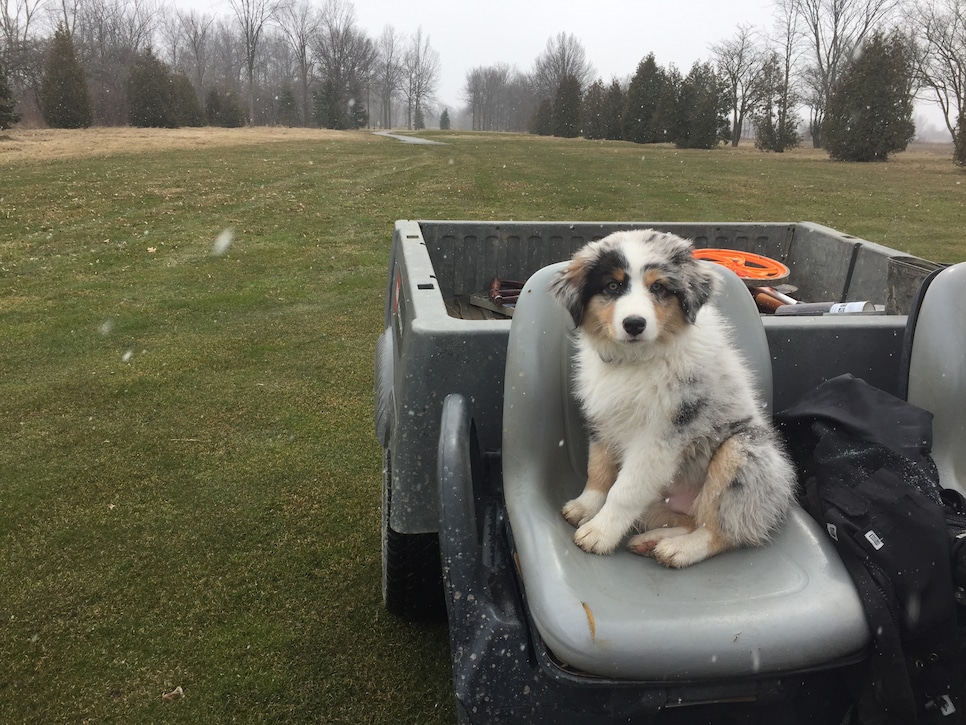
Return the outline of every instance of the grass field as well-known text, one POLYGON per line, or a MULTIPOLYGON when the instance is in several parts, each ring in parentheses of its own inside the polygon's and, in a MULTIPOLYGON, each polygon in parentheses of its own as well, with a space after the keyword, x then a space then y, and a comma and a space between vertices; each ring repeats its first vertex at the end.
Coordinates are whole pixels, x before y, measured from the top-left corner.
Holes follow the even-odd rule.
POLYGON ((199 131, 197 136, 101 132, 0 133, 0 583, 0 722, 211 722, 440 723, 453 721, 447 642, 442 626, 403 624, 382 611, 380 599, 380 454, 372 430, 372 360, 380 327, 389 241, 396 218, 706 221, 812 221, 938 261, 966 260, 966 176, 952 165, 948 149, 919 148, 877 165, 835 164, 813 150, 768 156, 749 149, 682 152, 672 148, 499 135, 433 134, 444 146, 411 146, 364 134, 199 131), (232 245, 213 255, 213 243, 224 230, 232 230, 232 245), (181 686, 180 700, 161 697, 181 686))

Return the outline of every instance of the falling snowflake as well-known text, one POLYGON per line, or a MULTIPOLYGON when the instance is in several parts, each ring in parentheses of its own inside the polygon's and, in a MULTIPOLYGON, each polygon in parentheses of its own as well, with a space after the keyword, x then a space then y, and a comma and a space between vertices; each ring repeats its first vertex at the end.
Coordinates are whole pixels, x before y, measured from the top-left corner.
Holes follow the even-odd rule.
POLYGON ((222 256, 227 252, 234 240, 234 229, 230 228, 225 228, 218 236, 215 240, 212 247, 211 256, 222 256))

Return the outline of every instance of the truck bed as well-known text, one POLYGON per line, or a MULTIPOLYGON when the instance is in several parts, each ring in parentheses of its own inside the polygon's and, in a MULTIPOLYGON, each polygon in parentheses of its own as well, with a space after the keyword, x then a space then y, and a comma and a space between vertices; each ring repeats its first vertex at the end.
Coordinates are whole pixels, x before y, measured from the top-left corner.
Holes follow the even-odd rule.
POLYGON ((814 223, 504 222, 404 220, 396 223, 386 295, 385 328, 377 350, 377 435, 388 455, 393 501, 388 513, 390 526, 399 533, 432 533, 438 525, 435 465, 442 402, 448 393, 461 393, 470 403, 483 448, 499 450, 503 403, 505 355, 511 319, 471 304, 470 297, 486 293, 493 279, 524 281, 544 266, 567 259, 584 244, 618 230, 649 227, 692 239, 698 248, 727 248, 773 257, 788 266, 798 300, 822 302, 868 301, 885 308, 885 314, 806 317, 764 315, 763 321, 773 360, 774 406, 777 411, 789 406, 807 391, 831 377, 849 372, 886 391, 896 392, 908 304, 931 263, 814 223), (901 261, 903 274, 894 273, 901 261))

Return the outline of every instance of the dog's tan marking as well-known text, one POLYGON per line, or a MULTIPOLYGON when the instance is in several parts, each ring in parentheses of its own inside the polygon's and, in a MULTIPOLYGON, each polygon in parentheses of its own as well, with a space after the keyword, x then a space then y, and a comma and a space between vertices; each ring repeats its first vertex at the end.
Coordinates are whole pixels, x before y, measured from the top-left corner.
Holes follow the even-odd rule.
POLYGON ((587 488, 607 494, 615 482, 619 471, 619 463, 616 456, 611 449, 598 441, 592 441, 589 451, 587 488))
MULTIPOLYGON (((655 313, 658 323, 659 334, 657 338, 658 342, 664 342, 677 333, 687 325, 687 319, 677 296, 669 292, 662 294, 656 294, 652 292, 651 296, 654 301, 655 313)), ((644 272, 643 281, 646 289, 650 290, 655 283, 665 283, 664 275, 657 269, 649 269, 644 272)))
POLYGON ((731 436, 719 447, 712 457, 705 482, 693 505, 693 511, 697 527, 707 529, 709 536, 709 551, 707 556, 712 556, 733 547, 722 533, 719 516, 721 497, 736 478, 747 460, 742 443, 737 437, 731 436))
POLYGON ((613 301, 598 295, 592 298, 585 311, 582 326, 583 333, 590 336, 608 341, 613 341, 613 326, 612 328, 614 310, 613 301))
POLYGON ((604 502, 618 475, 619 463, 613 452, 600 442, 592 441, 590 447, 588 465, 588 477, 583 491, 579 497, 568 502, 562 509, 562 515, 572 525, 577 527, 597 514, 604 502))
POLYGON ((646 288, 649 290, 654 283, 663 280, 663 276, 660 270, 651 268, 653 269, 646 269, 644 273, 644 283, 646 288))

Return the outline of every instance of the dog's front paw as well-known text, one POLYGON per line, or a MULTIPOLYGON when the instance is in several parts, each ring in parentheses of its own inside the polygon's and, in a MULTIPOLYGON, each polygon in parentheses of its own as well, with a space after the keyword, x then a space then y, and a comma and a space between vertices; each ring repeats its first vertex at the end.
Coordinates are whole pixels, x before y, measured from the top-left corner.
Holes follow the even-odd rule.
POLYGON ((699 562, 726 548, 703 528, 693 531, 680 528, 669 528, 650 531, 632 538, 627 545, 637 553, 654 557, 658 562, 670 568, 683 568, 699 562))
POLYGON ((578 527, 586 523, 596 515, 600 510, 606 498, 602 493, 591 491, 584 491, 579 497, 568 502, 562 509, 562 515, 572 526, 578 527))
POLYGON ((633 537, 628 542, 628 548, 633 552, 645 556, 654 555, 654 551, 660 542, 666 539, 687 534, 690 530, 680 527, 665 527, 644 532, 633 537))
POLYGON ((612 553, 620 543, 622 536, 621 532, 617 532, 602 526, 593 519, 579 527, 574 536, 574 541, 584 552, 602 555, 612 553))

